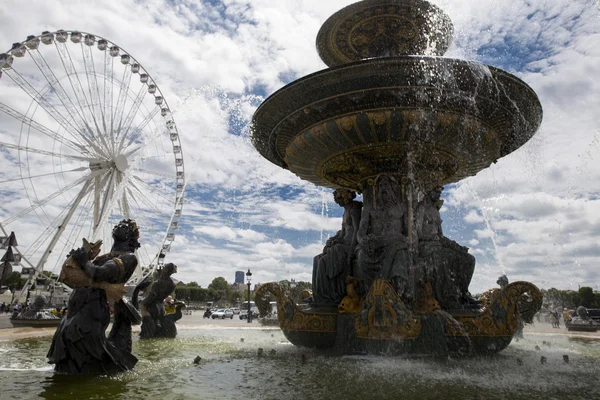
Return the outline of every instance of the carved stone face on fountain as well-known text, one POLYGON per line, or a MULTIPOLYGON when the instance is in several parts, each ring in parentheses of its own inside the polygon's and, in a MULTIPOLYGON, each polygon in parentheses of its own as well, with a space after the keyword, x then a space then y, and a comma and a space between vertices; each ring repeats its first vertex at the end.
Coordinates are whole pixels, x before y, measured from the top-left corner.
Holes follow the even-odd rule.
POLYGON ((375 201, 377 207, 383 206, 384 207, 389 207, 398 204, 398 197, 396 193, 397 184, 395 179, 390 176, 384 176, 379 179, 377 186, 377 197, 375 201))
POLYGON ((339 205, 343 207, 349 203, 356 197, 356 193, 347 189, 336 189, 333 193, 334 201, 339 205))

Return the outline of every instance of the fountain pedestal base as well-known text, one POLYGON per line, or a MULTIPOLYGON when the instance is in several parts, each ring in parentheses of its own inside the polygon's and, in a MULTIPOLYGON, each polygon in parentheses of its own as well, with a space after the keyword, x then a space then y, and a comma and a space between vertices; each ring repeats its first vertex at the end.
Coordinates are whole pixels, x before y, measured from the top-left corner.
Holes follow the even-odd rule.
POLYGON ((296 346, 330 349, 339 354, 400 355, 424 355, 439 356, 485 354, 496 353, 506 348, 517 331, 519 319, 530 323, 542 304, 542 294, 536 286, 527 282, 515 282, 501 289, 493 289, 485 293, 481 306, 472 306, 457 310, 444 310, 438 307, 431 307, 434 302, 426 302, 429 307, 423 307, 423 299, 419 300, 419 306, 414 310, 406 306, 388 281, 376 279, 366 297, 360 299, 360 309, 356 312, 334 312, 313 307, 301 308, 285 295, 277 283, 263 284, 256 293, 257 305, 268 304, 271 294, 277 301, 279 324, 288 340, 296 346))

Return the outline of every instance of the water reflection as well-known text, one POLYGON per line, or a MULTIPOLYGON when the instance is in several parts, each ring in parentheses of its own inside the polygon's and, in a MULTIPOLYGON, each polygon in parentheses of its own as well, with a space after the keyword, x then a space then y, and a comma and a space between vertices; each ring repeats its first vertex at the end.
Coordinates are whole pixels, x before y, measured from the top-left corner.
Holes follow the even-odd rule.
POLYGON ((121 398, 123 394, 128 393, 127 382, 118 378, 102 377, 76 377, 57 374, 45 377, 41 383, 41 392, 39 392, 39 398, 48 399, 64 399, 68 398, 97 399, 117 399, 121 398))
POLYGON ((291 346, 278 330, 227 330, 199 331, 182 329, 177 340, 156 339, 142 342, 134 340, 134 352, 140 360, 135 370, 109 377, 77 377, 54 375, 48 368, 45 357, 51 339, 34 339, 0 343, 0 378, 2 382, 2 399, 40 398, 45 399, 75 398, 82 399, 136 399, 141 398, 174 399, 296 399, 376 399, 416 398, 421 399, 569 399, 596 398, 600 373, 600 340, 564 336, 528 335, 495 357, 483 358, 435 360, 429 358, 412 359, 381 357, 335 357, 291 346), (192 362, 197 354, 202 360, 197 366, 192 362), (547 358, 547 364, 539 363, 542 356, 547 358), (563 355, 569 355, 569 363, 564 362, 563 355), (262 356, 258 356, 258 348, 264 348, 262 356))

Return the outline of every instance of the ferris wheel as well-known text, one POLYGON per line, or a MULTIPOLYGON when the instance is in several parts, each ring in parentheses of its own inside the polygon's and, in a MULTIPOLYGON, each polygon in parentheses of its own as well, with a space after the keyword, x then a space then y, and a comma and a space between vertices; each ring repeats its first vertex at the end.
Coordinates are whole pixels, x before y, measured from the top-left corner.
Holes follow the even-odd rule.
MULTIPOLYGON (((8 236, 13 230, 19 239, 19 257, 22 267, 35 277, 44 270, 57 273, 70 249, 81 247, 81 239, 103 240, 103 251, 108 252, 112 243, 111 234, 113 225, 125 218, 135 219, 139 227, 141 247, 137 253, 141 272, 150 273, 163 263, 178 230, 184 200, 185 180, 183 152, 177 128, 168 105, 156 83, 136 59, 113 42, 89 33, 60 30, 29 36, 0 56, 0 206, 0 235, 8 236)), ((141 278, 140 272, 133 280, 141 278)))

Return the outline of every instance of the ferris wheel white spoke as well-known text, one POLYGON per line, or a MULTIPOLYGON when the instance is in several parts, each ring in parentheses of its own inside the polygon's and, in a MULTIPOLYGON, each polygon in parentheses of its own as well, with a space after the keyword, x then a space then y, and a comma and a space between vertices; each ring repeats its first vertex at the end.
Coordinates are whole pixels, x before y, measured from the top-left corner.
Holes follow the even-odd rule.
POLYGON ((90 178, 84 185, 75 199, 63 221, 59 228, 51 240, 50 243, 43 254, 36 266, 36 271, 41 271, 45 263, 61 236, 65 230, 73 214, 76 210, 83 197, 87 194, 89 189, 91 185, 92 180, 90 178))
MULTIPOLYGON (((135 154, 135 153, 143 148, 143 146, 139 145, 141 146, 137 146, 131 149, 128 149, 126 148, 121 151, 121 155, 122 154, 128 158, 128 159, 135 154), (126 152, 124 151, 127 150, 126 152)), ((140 162, 136 159, 134 159, 134 163, 138 163, 140 162)))
POLYGON ((59 158, 63 158, 73 160, 85 162, 92 162, 97 159, 93 158, 67 154, 62 154, 44 150, 37 149, 25 146, 21 146, 8 143, 4 142, 0 142, 0 147, 24 151, 38 154, 51 156, 59 158))
MULTIPOLYGON (((87 219, 90 213, 91 208, 88 206, 91 196, 89 196, 89 190, 84 196, 85 200, 82 206, 76 207, 80 210, 76 218, 71 224, 72 228, 67 237, 62 236, 59 241, 61 241, 64 243, 63 248, 61 254, 67 254, 67 251, 78 247, 76 243, 81 237, 81 233, 84 227, 84 225, 81 221, 83 217, 87 219)), ((56 263, 53 270, 60 265, 62 265, 63 261, 61 258, 57 258, 56 263)))
MULTIPOLYGON (((82 172, 88 169, 87 167, 78 167, 80 168, 76 168, 64 171, 47 173, 43 174, 35 175, 31 175, 26 177, 22 177, 10 179, 2 181, 0 181, 0 184, 28 179, 33 179, 43 177, 65 174, 71 172, 82 172)), ((1 142, 0 144, 0 148, 2 146, 1 142)))
MULTIPOLYGON (((59 215, 56 216, 53 221, 50 222, 46 228, 35 240, 24 253, 28 257, 33 256, 47 240, 51 233, 60 228, 60 227, 64 220, 66 215, 73 206, 75 204, 76 198, 73 198, 66 206, 59 215)), ((79 214, 85 211, 86 206, 89 201, 89 196, 87 196, 87 200, 79 214)), ((84 199, 86 196, 86 194, 84 194, 84 199)), ((89 190, 86 192, 89 193, 89 190)))
POLYGON ((119 151, 126 149, 137 139, 141 138, 141 133, 153 118, 157 115, 160 110, 160 106, 155 106, 144 118, 136 127, 132 130, 129 127, 121 139, 119 146, 119 151), (130 130, 132 131, 128 144, 124 145, 124 141, 128 134, 130 130))
POLYGON ((159 192, 157 188, 155 188, 142 179, 137 176, 133 175, 134 180, 135 179, 145 187, 153 193, 162 198, 168 202, 172 203, 173 199, 167 197, 163 194, 159 192))
POLYGON ((123 214, 126 219, 129 219, 131 214, 130 212, 130 208, 128 199, 126 195, 126 192, 124 191, 121 202, 122 202, 123 214))
MULTIPOLYGON (((120 201, 123 214, 126 219, 130 219, 130 210, 126 194, 126 190, 123 190, 122 196, 120 201)), ((117 172, 117 184, 120 185, 123 183, 123 175, 121 172, 117 172)))
POLYGON ((152 204, 147 198, 145 194, 132 182, 130 182, 131 187, 135 189, 139 195, 140 196, 135 196, 132 191, 129 193, 133 196, 131 196, 137 204, 139 208, 143 210, 142 204, 141 206, 140 201, 145 204, 147 208, 157 213, 157 215, 163 214, 163 211, 160 211, 156 205, 152 204), (139 202, 138 200, 139 197, 139 202))
POLYGON ((133 193, 130 187, 126 188, 126 192, 130 195, 128 196, 135 204, 141 211, 142 209, 142 208, 137 199, 133 193))
POLYGON ((45 242, 51 233, 55 231, 66 214, 75 199, 72 199, 66 207, 47 225, 45 229, 32 243, 24 252, 24 255, 27 257, 33 256, 45 242))
POLYGON ((42 73, 50 86, 54 91, 61 102, 73 120, 77 123, 79 130, 83 130, 86 129, 86 124, 85 119, 77 107, 72 102, 70 98, 67 94, 59 80, 54 73, 41 53, 38 49, 30 50, 30 55, 39 69, 42 73))
POLYGON ((90 109, 89 115, 85 112, 91 108, 80 80, 79 75, 75 67, 70 53, 66 44, 55 41, 55 44, 72 89, 79 105, 81 113, 84 117, 85 128, 81 132, 81 136, 101 155, 108 156, 107 152, 102 150, 94 143, 96 138, 95 139, 94 129, 90 124, 95 121, 93 114, 90 109))
MULTIPOLYGON (((124 147, 123 144, 126 138, 130 131, 132 132, 131 137, 129 143, 139 137, 139 134, 146 125, 157 115, 160 108, 159 106, 155 106, 153 110, 145 116, 141 123, 137 127, 132 130, 131 127, 134 117, 137 113, 140 107, 141 102, 145 95, 146 91, 144 87, 142 87, 143 93, 141 97, 136 98, 136 103, 132 106, 123 126, 123 133, 119 143, 119 151, 127 146, 124 147)), ((119 137, 120 131, 118 131, 116 136, 117 140, 119 137)))
POLYGON ((162 172, 156 171, 152 171, 140 168, 135 168, 134 172, 139 172, 148 174, 159 177, 174 178, 176 178, 176 175, 162 172))
POLYGON ((128 93, 132 75, 131 68, 125 68, 122 79, 121 84, 119 87, 119 94, 117 99, 117 103, 113 117, 113 121, 112 128, 113 132, 118 132, 121 128, 121 122, 123 117, 125 102, 128 93))
POLYGON ((21 113, 6 105, 0 102, 0 111, 1 111, 10 116, 29 126, 48 137, 70 148, 75 151, 79 152, 88 153, 87 149, 83 146, 68 139, 61 136, 37 122, 21 113))
POLYGON ((120 172, 115 169, 111 169, 110 176, 104 188, 104 194, 102 202, 100 206, 99 221, 95 226, 93 235, 94 239, 98 237, 98 232, 101 232, 104 224, 108 219, 108 217, 114 209, 115 205, 122 194, 124 190, 125 184, 124 186, 125 181, 117 182, 117 176, 120 172))
POLYGON ((107 154, 111 154, 111 147, 106 140, 104 133, 106 130, 106 124, 99 96, 99 92, 95 68, 93 58, 92 47, 82 42, 81 46, 89 93, 91 105, 91 110, 90 108, 97 134, 103 144, 107 154), (102 129, 98 126, 102 122, 102 129))
POLYGON ((109 170, 105 170, 104 175, 97 175, 94 179, 94 207, 93 205, 94 213, 94 218, 92 226, 95 229, 98 224, 99 226, 100 216, 101 196, 103 189, 109 188, 107 187, 109 179, 111 179, 113 171, 109 170))
POLYGON ((105 186, 103 186, 104 191, 104 195, 101 203, 95 206, 99 211, 99 217, 97 221, 95 221, 95 228, 94 237, 97 230, 100 225, 100 223, 107 214, 108 210, 108 205, 111 199, 114 190, 115 170, 112 170, 108 179, 108 181, 105 186))
POLYGON ((12 68, 2 70, 6 75, 10 77, 13 81, 37 103, 45 110, 47 114, 68 132, 75 137, 80 134, 79 128, 75 126, 68 120, 41 94, 18 72, 12 68))
POLYGON ((115 136, 115 140, 119 140, 119 138, 122 134, 122 139, 119 141, 122 143, 127 134, 130 129, 130 125, 133 123, 133 119, 137 113, 140 105, 147 92, 145 85, 142 85, 137 94, 127 114, 127 115, 123 121, 119 121, 117 130, 115 136))
POLYGON ((77 102, 80 106, 81 114, 83 115, 87 133, 91 133, 92 129, 90 125, 91 119, 86 113, 85 111, 88 107, 87 97, 79 79, 77 71, 75 67, 66 43, 62 43, 58 41, 54 41, 55 45, 58 51, 58 53, 72 89, 76 98, 77 102))
MULTIPOLYGON (((104 50, 104 86, 103 90, 104 96, 104 105, 105 115, 107 127, 107 132, 113 132, 113 119, 112 121, 113 113, 112 109, 113 99, 113 69, 114 57, 111 56, 109 51, 104 50)), ((114 154, 115 148, 115 144, 114 135, 110 134, 111 146, 111 150, 114 154)))
POLYGON ((100 218, 99 223, 93 230, 93 235, 92 233, 93 240, 97 240, 100 234, 104 228, 109 219, 109 217, 113 212, 124 189, 124 185, 118 185, 114 190, 113 188, 113 193, 109 199, 108 203, 102 205, 104 212, 100 214, 100 218))
POLYGON ((34 204, 15 215, 10 217, 3 221, 2 220, 2 225, 8 225, 13 222, 22 217, 42 206, 58 196, 59 195, 77 186, 84 182, 90 180, 94 173, 91 173, 87 175, 78 179, 66 186, 60 189, 48 196, 34 204))

